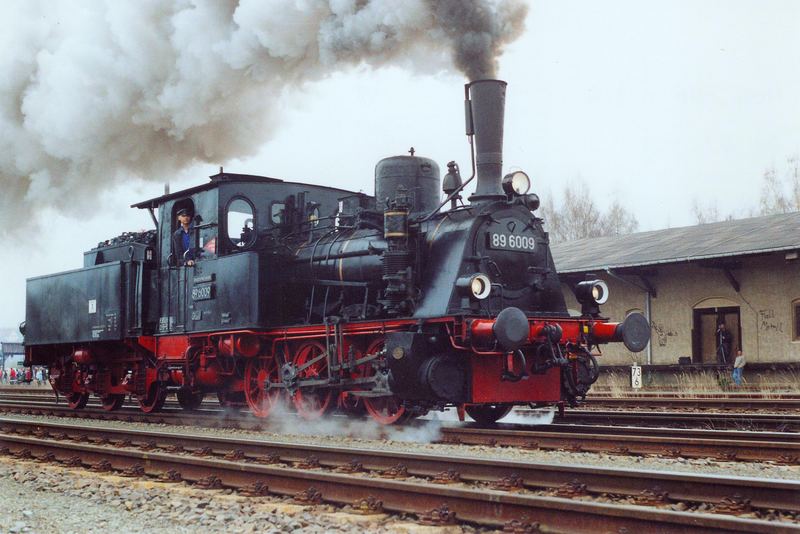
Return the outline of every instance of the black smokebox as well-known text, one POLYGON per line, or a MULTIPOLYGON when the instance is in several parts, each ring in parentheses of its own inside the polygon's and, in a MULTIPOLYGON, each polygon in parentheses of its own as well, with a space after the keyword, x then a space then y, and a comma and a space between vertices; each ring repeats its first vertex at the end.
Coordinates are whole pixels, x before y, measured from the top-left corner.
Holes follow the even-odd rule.
POLYGON ((473 135, 476 156, 477 184, 475 193, 468 199, 472 202, 506 198, 501 186, 502 170, 502 157, 505 97, 507 83, 500 80, 477 80, 466 85, 467 102, 466 111, 467 135, 473 135))

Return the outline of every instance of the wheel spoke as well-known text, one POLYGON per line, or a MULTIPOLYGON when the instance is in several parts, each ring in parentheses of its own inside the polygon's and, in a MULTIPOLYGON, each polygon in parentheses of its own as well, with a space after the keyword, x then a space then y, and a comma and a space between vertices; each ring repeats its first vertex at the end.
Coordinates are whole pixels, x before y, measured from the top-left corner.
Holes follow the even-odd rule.
MULTIPOLYGON (((300 347, 295 355, 293 362, 297 371, 297 376, 300 381, 316 379, 326 379, 328 372, 327 354, 324 346, 315 341, 310 341, 300 347)), ((316 419, 324 415, 333 404, 334 392, 331 388, 308 387, 298 389, 291 398, 299 415, 305 419, 310 420, 316 419)))
POLYGON ((268 391, 264 388, 267 382, 277 382, 280 378, 275 360, 271 358, 253 358, 247 361, 245 369, 245 376, 244 380, 246 401, 253 414, 259 417, 267 417, 277 402, 280 392, 279 390, 272 391, 268 391))
POLYGON ((76 410, 81 409, 85 407, 89 399, 89 394, 87 393, 75 392, 77 393, 71 393, 67 395, 67 399, 69 407, 76 410))
POLYGON ((162 409, 166 399, 166 390, 157 382, 153 382, 148 389, 147 393, 143 398, 139 398, 140 409, 146 413, 152 413, 160 411, 162 409))
MULTIPOLYGON (((373 419, 381 424, 387 425, 405 422, 412 417, 405 409, 400 400, 395 396, 386 396, 382 397, 363 397, 364 405, 367 411, 373 419)), ((362 365, 363 370, 361 374, 366 377, 373 376, 376 372, 376 365, 380 360, 374 359, 362 365)), ((384 346, 383 339, 380 338, 373 341, 367 349, 366 354, 370 355, 375 354, 383 350, 384 346)))
POLYGON ((102 407, 105 411, 113 411, 117 410, 122 407, 125 398, 125 394, 111 394, 101 397, 101 401, 102 407))

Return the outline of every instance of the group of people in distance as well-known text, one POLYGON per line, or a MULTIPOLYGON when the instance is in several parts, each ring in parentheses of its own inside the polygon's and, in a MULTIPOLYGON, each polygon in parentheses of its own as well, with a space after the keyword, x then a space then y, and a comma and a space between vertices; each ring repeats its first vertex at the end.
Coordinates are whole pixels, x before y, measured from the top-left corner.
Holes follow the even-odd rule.
POLYGON ((10 366, 9 370, 4 368, 0 369, 0 383, 9 384, 29 384, 36 380, 37 385, 41 385, 46 382, 47 378, 45 367, 35 369, 30 368, 30 367, 19 369, 10 366))

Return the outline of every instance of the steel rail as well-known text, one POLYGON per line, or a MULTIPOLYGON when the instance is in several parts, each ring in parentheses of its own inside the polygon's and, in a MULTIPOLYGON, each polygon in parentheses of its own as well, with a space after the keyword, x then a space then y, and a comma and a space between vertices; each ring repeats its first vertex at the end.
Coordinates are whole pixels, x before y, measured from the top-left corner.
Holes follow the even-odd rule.
MULTIPOLYGON (((491 429, 443 423, 441 430, 444 442, 456 444, 519 447, 533 449, 636 455, 654 454, 690 458, 713 458, 726 461, 773 461, 795 464, 800 456, 800 433, 754 432, 719 430, 557 424, 532 426, 503 424, 491 429)), ((91 420, 117 420, 135 422, 211 427, 223 427, 252 430, 270 430, 270 420, 258 419, 247 413, 169 411, 156 414, 143 414, 137 410, 109 412, 98 410, 75 411, 63 406, 36 406, 22 405, 10 407, 0 402, 0 410, 26 414, 50 415, 91 420)))
MULTIPOLYGON (((442 502, 459 520, 494 526, 527 517, 555 530, 573 532, 592 532, 622 529, 655 530, 662 532, 700 531, 705 532, 797 532, 797 524, 748 519, 732 516, 665 510, 649 507, 574 500, 566 498, 523 494, 495 490, 484 487, 460 487, 417 481, 390 480, 304 468, 277 467, 240 461, 200 458, 193 456, 51 440, 3 433, 0 437, 0 444, 22 456, 31 455, 41 458, 69 459, 78 454, 83 464, 104 461, 119 470, 138 466, 148 474, 155 475, 178 467, 183 480, 194 481, 217 477, 223 485, 236 488, 252 487, 255 482, 265 483, 272 493, 292 495, 315 488, 324 500, 341 504, 354 504, 360 499, 371 497, 381 500, 385 509, 400 512, 421 513, 442 502)), ((765 481, 742 478, 741 483, 743 488, 765 481)), ((608 477, 602 473, 594 473, 599 485, 608 477)), ((435 462, 441 462, 441 458, 430 458, 435 462)))
POLYGON ((800 408, 800 398, 769 399, 765 398, 717 398, 673 397, 626 397, 622 398, 600 397, 587 397, 584 405, 591 406, 614 407, 635 407, 639 408, 652 407, 661 408, 666 407, 670 408, 717 409, 734 409, 738 410, 745 409, 776 409, 787 410, 800 408))
MULTIPOLYGON (((688 399, 699 400, 706 399, 710 400, 747 399, 782 400, 800 399, 800 393, 786 392, 741 391, 711 392, 665 391, 626 392, 624 396, 613 396, 594 386, 587 397, 587 401, 614 399, 688 399)), ((49 385, 36 386, 32 385, 18 385, 0 384, 0 393, 53 393, 49 385)))
POLYGON ((632 495, 657 487, 667 492, 671 498, 696 502, 718 502, 737 494, 759 507, 800 511, 800 481, 767 481, 762 479, 677 473, 673 472, 604 468, 476 458, 464 456, 442 457, 437 454, 422 454, 349 447, 341 447, 256 439, 233 438, 183 433, 121 429, 57 423, 42 423, 0 417, 0 427, 5 433, 22 430, 27 433, 62 434, 66 437, 100 441, 129 441, 133 445, 172 447, 178 446, 191 451, 208 451, 222 455, 238 450, 252 458, 278 456, 283 461, 292 463, 306 461, 312 455, 322 466, 343 467, 357 460, 365 469, 383 471, 402 463, 411 475, 432 477, 450 470, 458 473, 460 480, 490 482, 514 475, 520 476, 527 487, 550 488, 574 482, 586 485, 590 492, 632 495))
MULTIPOLYGON (((558 423, 601 422, 607 424, 624 423, 628 425, 634 424, 642 426, 655 423, 666 425, 687 424, 741 428, 773 429, 796 432, 800 431, 800 416, 793 413, 768 414, 760 413, 716 413, 629 411, 577 409, 569 409, 562 415, 556 415, 554 421, 558 423)), ((250 415, 246 409, 220 407, 211 402, 194 411, 184 411, 175 403, 158 414, 147 414, 151 417, 159 417, 165 414, 176 413, 212 414, 217 415, 225 413, 250 415)), ((51 397, 42 400, 24 399, 15 402, 27 402, 25 408, 46 407, 62 407, 68 409, 65 405, 55 403, 51 397)), ((539 417, 541 412, 525 408, 519 408, 514 412, 521 416, 539 417)), ((4 407, 11 409, 15 406, 21 406, 0 396, 0 410, 4 407)), ((130 411, 123 410, 109 413, 122 413, 139 412, 138 408, 134 408, 132 404, 125 404, 130 411)), ((79 414, 89 413, 89 409, 74 411, 79 414)), ((90 401, 92 406, 97 406, 96 402, 90 401)))
MULTIPOLYGON (((782 431, 800 431, 800 416, 792 413, 783 414, 743 413, 709 413, 675 412, 624 411, 604 410, 567 410, 562 417, 557 415, 553 421, 563 423, 592 422, 602 422, 608 424, 626 424, 631 425, 662 424, 667 425, 686 424, 710 426, 719 426, 739 428, 766 429, 778 429, 782 431)), ((519 411, 521 415, 532 412, 519 411)))
POLYGON ((589 427, 558 425, 561 431, 546 427, 530 429, 459 427, 442 427, 443 442, 456 444, 519 447, 528 449, 563 450, 574 452, 613 453, 627 455, 664 455, 687 458, 712 458, 729 461, 776 461, 793 464, 800 462, 800 434, 754 433, 723 431, 690 431, 689 435, 681 435, 678 431, 683 429, 657 429, 637 427, 627 427, 622 433, 620 427, 589 427))
POLYGON ((627 391, 620 395, 612 395, 607 391, 594 385, 587 396, 588 400, 614 398, 683 398, 706 399, 771 399, 775 400, 784 399, 800 399, 800 393, 783 391, 756 390, 740 391, 738 387, 736 391, 705 392, 701 392, 686 390, 681 391, 677 390, 663 390, 649 389, 637 392, 631 391, 627 391))
POLYGON ((800 442, 800 433, 733 430, 722 430, 691 428, 650 427, 639 427, 629 426, 623 427, 611 425, 589 425, 556 423, 535 425, 508 424, 501 422, 496 425, 500 430, 527 430, 560 432, 579 431, 606 434, 616 434, 634 432, 649 436, 657 436, 669 438, 670 436, 683 437, 716 438, 766 442, 775 441, 800 442))

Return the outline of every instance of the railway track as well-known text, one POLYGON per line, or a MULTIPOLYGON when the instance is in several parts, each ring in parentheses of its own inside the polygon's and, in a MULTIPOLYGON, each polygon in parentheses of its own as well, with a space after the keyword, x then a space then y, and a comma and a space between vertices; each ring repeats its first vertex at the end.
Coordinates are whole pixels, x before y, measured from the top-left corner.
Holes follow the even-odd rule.
POLYGON ((800 461, 800 434, 704 430, 664 429, 640 427, 630 427, 621 432, 621 427, 555 424, 531 429, 519 426, 502 425, 498 428, 446 427, 442 429, 443 442, 470 445, 482 445, 516 447, 541 450, 563 450, 574 452, 606 453, 635 456, 653 455, 688 458, 709 458, 724 461, 769 461, 797 465, 800 461))
POLYGON ((661 532, 789 532, 798 529, 798 523, 758 519, 780 513, 796 519, 800 506, 800 482, 767 480, 653 471, 567 466, 374 450, 215 437, 58 423, 47 423, 0 418, 0 452, 17 456, 139 475, 164 476, 189 481, 203 487, 230 487, 256 493, 278 493, 309 502, 325 501, 369 510, 380 500, 387 511, 415 513, 433 522, 456 520, 497 527, 533 517, 546 529, 574 532, 653 530, 661 532), (695 512, 702 503, 711 503, 711 513, 695 512), (688 511, 669 509, 678 502, 688 511), (749 514, 747 519, 735 514, 749 514))
POLYGON ((584 403, 588 406, 597 406, 611 408, 653 408, 660 409, 667 408, 672 409, 676 408, 698 410, 716 409, 737 410, 749 409, 762 410, 796 410, 800 408, 800 397, 780 398, 746 397, 645 397, 611 397, 589 396, 584 403))
MULTIPOLYGON (((590 396, 582 406, 581 413, 591 410, 596 412, 598 408, 636 410, 679 410, 696 412, 710 410, 736 411, 749 410, 752 415, 762 415, 766 411, 800 411, 800 396, 790 395, 784 397, 774 398, 755 397, 751 394, 743 394, 739 396, 717 397, 641 396, 623 397, 590 396), (758 411, 753 414, 752 410, 758 411)), ((11 401, 37 400, 46 401, 55 398, 51 390, 43 388, 28 388, 16 386, 0 386, 0 399, 11 401)), ((217 400, 206 399, 202 405, 209 407, 218 406, 217 400)), ((518 408, 517 411, 525 413, 525 408, 518 408)), ((576 410, 569 410, 570 415, 576 410)), ((174 401, 170 404, 178 406, 174 401)))
MULTIPOLYGON (((489 429, 443 423, 439 430, 442 442, 455 444, 516 447, 531 449, 635 455, 656 455, 689 458, 709 458, 726 461, 771 461, 796 465, 800 458, 800 433, 755 432, 688 429, 561 424, 539 425, 534 426, 505 424, 489 429)), ((181 410, 170 410, 157 414, 143 414, 135 409, 125 409, 115 412, 107 412, 97 409, 85 409, 77 413, 65 406, 0 403, 0 411, 37 415, 49 415, 70 418, 79 418, 208 427, 224 427, 253 430, 270 430, 270 422, 253 417, 248 413, 207 410, 188 412, 181 410)))
MULTIPOLYGON (((778 413, 748 413, 670 411, 576 409, 568 409, 561 415, 557 415, 553 421, 561 423, 643 426, 698 427, 702 428, 788 432, 800 432, 800 415, 794 412, 778 413)), ((26 404, 30 406, 64 406, 57 403, 52 393, 43 395, 30 394, 0 395, 0 406, 18 403, 26 404)), ((248 410, 222 409, 216 401, 206 399, 201 406, 201 411, 209 413, 232 412, 244 412, 248 410)), ((523 408, 517 408, 514 413, 521 418, 520 422, 524 422, 525 416, 535 420, 541 417, 540 411, 523 408)), ((182 411, 177 402, 169 398, 166 404, 167 410, 182 411)), ((89 402, 89 406, 99 406, 98 400, 93 398, 89 402)), ((128 401, 124 406, 131 408, 136 405, 128 401)))
MULTIPOLYGON (((793 393, 783 392, 777 393, 741 392, 713 393, 690 393, 674 391, 673 392, 631 393, 621 397, 600 393, 591 393, 586 397, 586 402, 592 404, 640 405, 648 403, 659 404, 683 404, 713 407, 721 407, 727 405, 734 407, 738 405, 747 406, 751 401, 756 406, 796 407, 800 401, 800 393, 793 393)), ((52 389, 48 386, 0 385, 0 396, 19 394, 29 394, 52 395, 52 389)))
MULTIPOLYGON (((556 421, 566 423, 590 423, 594 424, 642 426, 657 425, 675 427, 689 427, 713 429, 730 429, 763 431, 796 432, 800 431, 800 416, 795 413, 772 414, 768 413, 752 413, 706 412, 702 413, 673 411, 667 412, 607 410, 591 410, 573 409, 565 412, 563 416, 556 417, 556 421)), ((538 417, 538 412, 523 410, 517 411, 523 416, 527 414, 538 417)))

